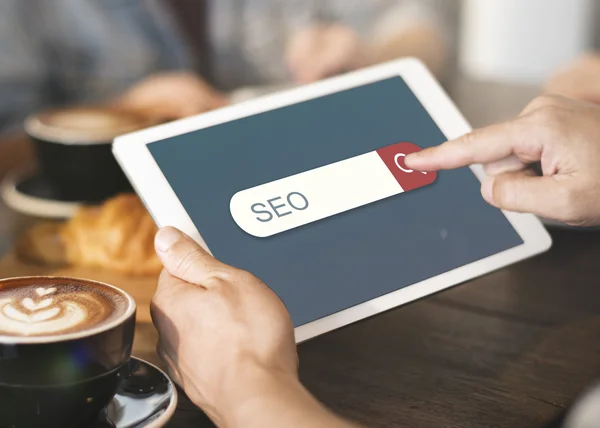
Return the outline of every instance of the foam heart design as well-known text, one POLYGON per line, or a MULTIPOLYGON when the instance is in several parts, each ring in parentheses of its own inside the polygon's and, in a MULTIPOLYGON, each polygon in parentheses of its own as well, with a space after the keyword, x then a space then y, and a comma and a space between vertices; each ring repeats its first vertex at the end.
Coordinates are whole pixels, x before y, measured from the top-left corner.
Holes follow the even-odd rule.
POLYGON ((60 308, 56 307, 49 309, 41 311, 36 312, 31 314, 27 314, 22 312, 10 304, 3 307, 3 315, 10 319, 14 321, 18 321, 22 323, 33 324, 38 324, 49 320, 57 316, 60 312, 60 308))
POLYGON ((12 299, 0 300, 0 331, 4 330, 11 333, 26 335, 46 333, 50 333, 67 329, 77 326, 85 320, 87 313, 84 307, 75 302, 61 302, 56 305, 54 303, 54 299, 50 298, 37 303, 30 298, 26 298, 21 301, 21 306, 32 312, 26 313, 13 304, 12 299))
POLYGON ((37 295, 40 297, 55 293, 57 290, 57 289, 53 287, 51 288, 44 288, 40 287, 35 290, 37 295))
POLYGON ((108 319, 115 309, 111 302, 109 297, 93 288, 81 287, 81 291, 77 289, 77 285, 70 286, 66 283, 64 288, 53 284, 46 286, 38 284, 33 286, 11 289, 4 295, 0 292, 0 338, 5 335, 24 336, 42 336, 74 332, 91 328, 108 319))
POLYGON ((25 298, 22 302, 23 306, 30 311, 38 311, 42 309, 44 309, 48 307, 53 304, 53 299, 51 298, 46 299, 41 301, 38 303, 34 302, 31 298, 25 298))

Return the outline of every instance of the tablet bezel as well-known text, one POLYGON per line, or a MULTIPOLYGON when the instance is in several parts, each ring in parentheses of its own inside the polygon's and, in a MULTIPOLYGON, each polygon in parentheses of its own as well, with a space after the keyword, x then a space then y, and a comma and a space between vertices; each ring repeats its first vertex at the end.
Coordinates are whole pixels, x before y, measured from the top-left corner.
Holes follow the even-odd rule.
MULTIPOLYGON (((311 84, 269 95, 193 117, 118 137, 113 144, 113 153, 159 227, 174 226, 189 235, 210 252, 200 234, 147 147, 151 143, 216 125, 280 108, 398 76, 402 77, 447 138, 454 139, 471 131, 471 127, 438 82, 420 60, 409 58, 394 61, 311 84)), ((438 292, 546 251, 551 247, 551 238, 539 219, 533 215, 504 212, 506 217, 523 240, 523 244, 376 298, 366 302, 295 328, 296 342, 298 343, 358 321, 438 292)), ((470 168, 480 180, 486 175, 480 165, 475 165, 470 168)))

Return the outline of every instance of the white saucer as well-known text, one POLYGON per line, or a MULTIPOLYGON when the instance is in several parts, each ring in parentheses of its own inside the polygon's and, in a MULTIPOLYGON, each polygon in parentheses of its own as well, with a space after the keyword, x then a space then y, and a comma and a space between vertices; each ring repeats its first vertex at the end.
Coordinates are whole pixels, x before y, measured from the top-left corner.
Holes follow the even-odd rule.
POLYGON ((177 392, 173 383, 163 371, 148 362, 132 357, 128 364, 129 374, 106 411, 106 422, 101 422, 92 428, 161 428, 171 419, 175 411, 178 400, 177 392))
POLYGON ((82 205, 82 203, 78 202, 62 200, 55 193, 49 184, 38 174, 10 174, 6 178, 0 185, 0 194, 6 205, 15 211, 28 216, 58 220, 72 218, 82 205))

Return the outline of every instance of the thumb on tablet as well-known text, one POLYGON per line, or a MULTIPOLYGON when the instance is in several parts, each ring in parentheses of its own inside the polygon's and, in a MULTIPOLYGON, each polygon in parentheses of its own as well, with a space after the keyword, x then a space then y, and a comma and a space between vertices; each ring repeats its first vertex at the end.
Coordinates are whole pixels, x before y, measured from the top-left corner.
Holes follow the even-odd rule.
POLYGON ((486 178, 482 185, 482 194, 485 200, 492 205, 508 211, 530 213, 544 217, 562 220, 555 218, 558 213, 567 213, 571 211, 567 205, 568 198, 563 197, 568 191, 566 182, 561 182, 552 177, 540 177, 531 171, 525 170, 486 178))
POLYGON ((218 273, 234 269, 217 260, 207 252, 191 238, 175 228, 171 227, 165 227, 158 232, 155 238, 155 249, 166 270, 173 276, 189 283, 203 286, 209 288, 212 278, 218 273))

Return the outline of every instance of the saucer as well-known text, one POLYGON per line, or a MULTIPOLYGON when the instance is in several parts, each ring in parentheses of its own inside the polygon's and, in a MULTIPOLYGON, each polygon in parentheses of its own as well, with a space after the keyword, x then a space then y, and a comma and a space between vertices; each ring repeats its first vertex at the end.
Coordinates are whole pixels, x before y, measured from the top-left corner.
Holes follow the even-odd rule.
POLYGON ((105 420, 89 428, 161 428, 170 420, 174 413, 177 405, 178 399, 176 388, 172 382, 164 372, 155 366, 145 361, 132 357, 128 363, 126 370, 131 374, 127 376, 123 384, 112 401, 107 408, 104 416, 105 420))
POLYGON ((32 174, 11 174, 4 180, 0 186, 0 194, 6 205, 15 211, 28 216, 58 220, 72 218, 82 205, 82 201, 71 201, 62 199, 42 175, 38 173, 32 174))

